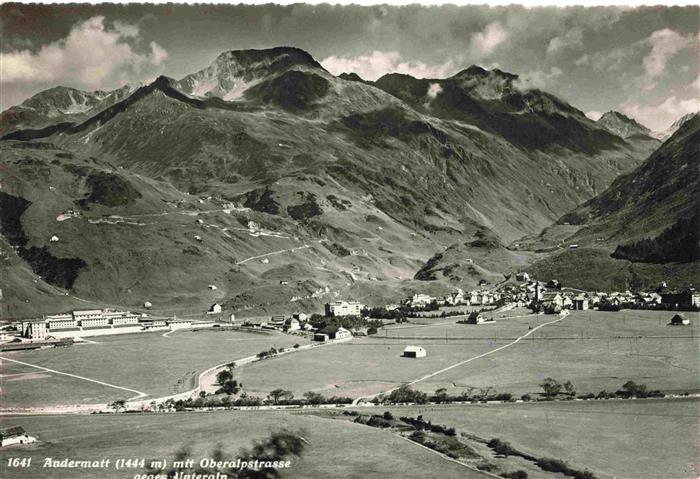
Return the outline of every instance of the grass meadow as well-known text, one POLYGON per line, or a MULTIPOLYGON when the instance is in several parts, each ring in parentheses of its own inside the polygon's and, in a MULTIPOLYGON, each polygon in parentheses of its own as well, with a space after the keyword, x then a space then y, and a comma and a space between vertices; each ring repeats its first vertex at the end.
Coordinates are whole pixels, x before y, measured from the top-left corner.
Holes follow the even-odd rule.
POLYGON ((475 434, 486 439, 498 438, 510 442, 515 448, 539 457, 558 458, 581 470, 587 468, 600 478, 613 479, 681 479, 697 477, 698 457, 697 435, 700 418, 700 399, 586 401, 504 404, 491 404, 388 408, 397 416, 412 416, 423 415, 426 420, 456 428, 459 433, 465 432, 475 434))
MULTIPOLYGON (((615 313, 586 311, 573 313, 561 321, 544 326, 514 345, 417 383, 413 387, 431 392, 444 387, 453 395, 472 388, 488 388, 517 395, 541 393, 539 384, 548 376, 561 381, 571 380, 579 393, 616 390, 628 380, 644 383, 650 388, 674 392, 692 392, 700 389, 699 348, 698 327, 668 327, 669 313, 626 311, 615 313)), ((292 355, 248 366, 238 373, 247 392, 262 395, 278 387, 291 390, 297 395, 312 390, 329 395, 364 396, 384 391, 507 344, 536 327, 558 318, 550 315, 528 315, 523 317, 497 318, 493 324, 472 325, 456 324, 457 319, 419 320, 378 332, 376 336, 355 339, 350 343, 292 355), (427 357, 419 359, 402 358, 401 353, 407 344, 422 345, 427 351, 427 357)))
MULTIPOLYGON (((45 457, 91 460, 127 458, 170 459, 177 450, 186 445, 191 446, 195 461, 207 457, 218 442, 233 457, 241 449, 277 430, 303 431, 302 435, 308 442, 307 450, 301 459, 292 459, 292 467, 281 475, 286 478, 322 479, 331 478, 363 479, 369 477, 401 477, 407 479, 425 479, 440 471, 440 477, 447 479, 479 479, 488 477, 447 460, 387 432, 345 421, 335 421, 313 416, 298 415, 274 411, 237 411, 214 413, 181 413, 175 414, 5 417, 2 424, 21 426, 40 440, 38 444, 17 449, 10 448, 0 451, 0 462, 6 465, 8 457, 32 457, 32 467, 25 469, 3 468, 3 479, 32 479, 46 476, 40 465, 45 457)), ((56 469, 51 472, 51 479, 73 479, 98 477, 106 479, 132 478, 137 471, 87 470, 56 469)))
MULTIPOLYGON (((256 354, 273 346, 277 348, 308 343, 306 339, 279 333, 254 333, 211 329, 195 331, 177 331, 164 338, 160 332, 110 336, 91 338, 97 344, 82 344, 71 347, 29 351, 6 354, 9 358, 93 379, 143 392, 155 398, 188 390, 194 387, 199 373, 215 365, 256 354)), ((34 369, 32 372, 41 373, 42 378, 22 381, 3 381, 3 406, 31 406, 96 402, 92 399, 125 399, 136 394, 34 369), (52 393, 47 395, 45 388, 51 389, 52 393)), ((3 361, 2 374, 7 374, 19 365, 3 361)))

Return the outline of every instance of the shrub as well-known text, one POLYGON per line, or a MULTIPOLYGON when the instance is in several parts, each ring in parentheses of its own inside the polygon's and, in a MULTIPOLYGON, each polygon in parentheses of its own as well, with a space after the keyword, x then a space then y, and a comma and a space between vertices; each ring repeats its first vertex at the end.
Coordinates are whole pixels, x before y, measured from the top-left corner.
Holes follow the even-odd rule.
POLYGON ((507 441, 502 441, 497 438, 493 438, 486 444, 498 454, 500 455, 507 456, 517 454, 517 450, 515 450, 507 441))
POLYGON ((428 399, 426 393, 419 391, 412 390, 408 385, 403 385, 391 392, 387 398, 387 402, 394 403, 415 403, 422 404, 426 403, 428 399))
POLYGON ((527 479, 528 475, 526 471, 520 470, 519 470, 511 472, 503 473, 500 476, 508 479, 527 479))
POLYGON ((568 465, 564 462, 560 460, 556 459, 548 458, 540 458, 536 461, 536 465, 545 471, 566 473, 569 469, 568 465))

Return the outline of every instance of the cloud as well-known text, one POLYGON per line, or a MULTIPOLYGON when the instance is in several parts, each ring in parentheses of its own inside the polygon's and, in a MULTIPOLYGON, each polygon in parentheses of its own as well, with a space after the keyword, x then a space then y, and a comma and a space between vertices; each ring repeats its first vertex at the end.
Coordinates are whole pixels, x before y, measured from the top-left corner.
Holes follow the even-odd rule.
POLYGON ((655 131, 664 131, 675 121, 687 113, 698 112, 699 108, 697 96, 687 99, 681 99, 674 95, 669 97, 661 103, 656 105, 646 105, 636 102, 628 102, 622 105, 622 112, 655 131))
POLYGON ((121 36, 126 38, 131 37, 139 37, 139 29, 137 25, 133 25, 124 23, 119 21, 114 21, 114 28, 121 36))
POLYGON ((594 71, 607 73, 629 70, 630 60, 638 58, 638 50, 640 46, 636 43, 627 47, 619 47, 606 51, 583 55, 574 61, 575 65, 582 67, 591 67, 594 71))
POLYGON ((400 54, 395 51, 374 51, 368 54, 352 57, 341 57, 333 55, 326 58, 320 62, 324 68, 335 75, 346 72, 354 72, 364 79, 373 81, 388 73, 398 73, 407 74, 419 78, 444 78, 455 72, 455 65, 451 60, 439 65, 430 65, 417 61, 403 61, 400 54))
POLYGON ((437 83, 433 83, 429 85, 429 87, 427 93, 428 96, 431 100, 436 98, 438 94, 442 92, 443 90, 441 86, 437 83))
POLYGON ((551 67, 549 71, 537 70, 528 72, 520 76, 519 77, 514 84, 518 88, 522 90, 535 89, 545 90, 552 86, 553 80, 563 75, 564 71, 557 67, 551 67))
POLYGON ((547 56, 556 56, 567 50, 582 46, 583 32, 582 28, 572 28, 563 35, 557 36, 551 39, 547 47, 546 52, 547 56))
POLYGON ((160 65, 164 61, 168 58, 168 54, 166 50, 161 47, 155 42, 150 43, 151 50, 150 63, 156 66, 160 65))
POLYGON ((35 83, 65 83, 88 89, 99 89, 138 80, 149 73, 149 69, 159 65, 167 58, 167 51, 154 42, 150 42, 150 53, 136 53, 131 46, 138 41, 139 32, 137 27, 117 22, 113 29, 106 28, 103 16, 95 16, 83 22, 75 24, 66 38, 43 46, 38 52, 34 53, 28 50, 14 50, 0 54, 0 63, 2 67, 0 82, 5 83, 21 82, 25 85, 35 83))
POLYGON ((502 26, 500 22, 493 22, 488 24, 483 31, 474 33, 472 36, 470 45, 472 53, 476 58, 481 58, 492 54, 497 47, 508 39, 508 33, 502 26))
POLYGON ((654 31, 646 41, 652 48, 649 54, 644 57, 643 62, 645 74, 644 81, 646 90, 655 86, 654 80, 664 74, 668 60, 673 57, 676 53, 693 44, 693 35, 684 36, 675 31, 668 28, 660 30, 654 31))
POLYGON ((594 121, 597 121, 602 117, 603 113, 599 111, 594 110, 586 113, 586 116, 590 119, 594 121))

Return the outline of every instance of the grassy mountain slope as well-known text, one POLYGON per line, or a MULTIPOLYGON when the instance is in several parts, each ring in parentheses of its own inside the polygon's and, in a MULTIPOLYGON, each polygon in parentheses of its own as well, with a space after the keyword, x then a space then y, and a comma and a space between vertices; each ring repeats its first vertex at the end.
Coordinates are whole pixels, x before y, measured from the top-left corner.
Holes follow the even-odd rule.
MULTIPOLYGON (((386 76, 375 84, 330 75, 306 53, 289 47, 260 51, 224 52, 212 66, 178 81, 162 77, 88 117, 61 117, 62 122, 42 129, 19 129, 3 135, 1 160, 16 184, 3 191, 30 204, 19 218, 29 247, 45 248, 55 258, 78 258, 85 263, 72 282, 53 285, 70 288, 72 296, 134 307, 148 299, 163 312, 197 310, 216 300, 241 313, 312 308, 336 296, 376 297, 378 288, 388 301, 416 284, 410 280, 430 256, 477 234, 492 238, 498 246, 464 253, 474 257, 478 274, 436 274, 439 280, 473 283, 482 278, 496 279, 504 270, 523 262, 523 257, 500 246, 528 234, 532 235, 609 185, 615 176, 636 166, 647 146, 624 140, 597 126, 576 109, 546 92, 517 90, 513 75, 471 68, 447 80, 437 80, 442 93, 423 80, 401 78, 390 85, 386 76), (57 222, 58 215, 74 207, 81 216, 57 222), (206 290, 207 284, 217 284, 217 291, 206 290), (54 233, 61 241, 47 242, 54 233)), ((29 265, 47 280, 46 272, 29 265)))

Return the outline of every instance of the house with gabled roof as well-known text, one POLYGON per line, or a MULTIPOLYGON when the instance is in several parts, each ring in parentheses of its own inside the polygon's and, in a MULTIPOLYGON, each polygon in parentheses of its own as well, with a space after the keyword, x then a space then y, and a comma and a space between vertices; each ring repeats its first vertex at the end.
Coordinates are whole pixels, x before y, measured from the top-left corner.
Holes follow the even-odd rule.
POLYGON ((18 445, 35 443, 37 439, 27 434, 23 427, 19 426, 13 426, 8 428, 0 430, 0 447, 2 447, 20 444, 18 445))

